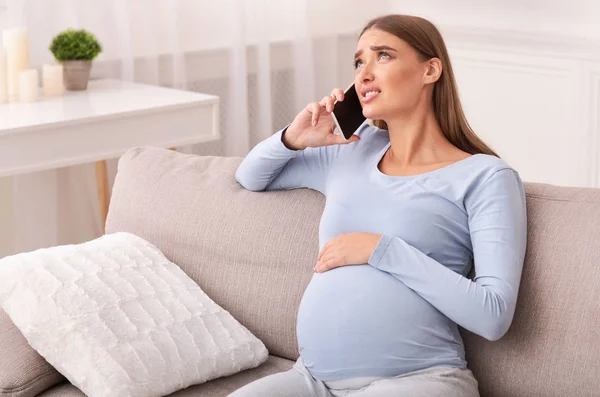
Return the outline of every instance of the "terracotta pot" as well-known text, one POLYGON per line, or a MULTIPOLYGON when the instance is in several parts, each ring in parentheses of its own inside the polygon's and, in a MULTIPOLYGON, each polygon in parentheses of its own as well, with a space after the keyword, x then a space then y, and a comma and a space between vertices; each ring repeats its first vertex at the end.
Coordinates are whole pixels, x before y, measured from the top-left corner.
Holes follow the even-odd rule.
POLYGON ((63 61, 64 73, 64 85, 67 90, 74 91, 86 90, 89 80, 92 62, 83 60, 63 61))

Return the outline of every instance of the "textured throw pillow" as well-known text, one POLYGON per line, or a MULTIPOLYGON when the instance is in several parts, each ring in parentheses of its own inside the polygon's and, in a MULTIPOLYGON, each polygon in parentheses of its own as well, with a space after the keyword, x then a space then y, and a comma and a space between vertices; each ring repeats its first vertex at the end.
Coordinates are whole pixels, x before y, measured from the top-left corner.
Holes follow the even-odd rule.
POLYGON ((212 301, 181 269, 171 262, 152 244, 132 234, 121 232, 107 235, 82 244, 61 246, 15 255, 0 260, 0 304, 34 349, 38 352, 73 384, 90 397, 111 396, 164 396, 183 388, 259 366, 267 359, 268 353, 264 345, 225 310, 212 301))

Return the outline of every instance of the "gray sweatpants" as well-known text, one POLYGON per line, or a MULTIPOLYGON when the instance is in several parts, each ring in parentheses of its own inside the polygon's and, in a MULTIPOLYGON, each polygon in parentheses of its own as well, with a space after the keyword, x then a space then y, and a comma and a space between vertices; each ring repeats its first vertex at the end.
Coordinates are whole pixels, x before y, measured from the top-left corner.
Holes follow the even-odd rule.
POLYGON ((360 397, 479 397, 478 384, 470 370, 448 367, 427 369, 406 374, 374 381, 368 385, 358 389, 330 389, 322 382, 311 376, 300 358, 289 371, 275 374, 259 379, 233 392, 229 397, 343 397, 347 396, 360 397))

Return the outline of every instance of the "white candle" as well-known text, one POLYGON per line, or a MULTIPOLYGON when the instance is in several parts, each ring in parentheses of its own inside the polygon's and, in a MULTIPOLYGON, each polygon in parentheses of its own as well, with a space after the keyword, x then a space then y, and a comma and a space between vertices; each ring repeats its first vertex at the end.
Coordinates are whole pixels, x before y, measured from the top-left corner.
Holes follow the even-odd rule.
POLYGON ((64 94, 63 73, 63 65, 55 65, 43 64, 43 92, 46 97, 60 96, 64 94))
POLYGON ((39 84, 38 71, 34 69, 31 69, 20 72, 18 76, 18 83, 19 100, 22 102, 32 102, 37 101, 39 94, 39 84))
POLYGON ((0 104, 4 103, 8 101, 8 96, 7 75, 6 54, 2 47, 0 47, 0 104))
POLYGON ((6 51, 7 75, 8 90, 9 100, 15 101, 19 98, 18 91, 19 84, 18 77, 21 71, 29 69, 29 38, 27 28, 14 28, 14 29, 3 30, 3 43, 6 51))

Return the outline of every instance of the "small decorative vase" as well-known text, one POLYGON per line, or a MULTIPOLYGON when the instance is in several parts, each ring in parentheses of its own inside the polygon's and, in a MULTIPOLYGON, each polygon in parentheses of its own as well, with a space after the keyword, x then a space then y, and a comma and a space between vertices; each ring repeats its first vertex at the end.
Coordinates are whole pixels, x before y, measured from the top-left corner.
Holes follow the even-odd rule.
POLYGON ((64 84, 66 89, 72 91, 77 91, 86 90, 87 88, 90 75, 92 61, 82 60, 71 60, 63 62, 64 70, 64 84))

